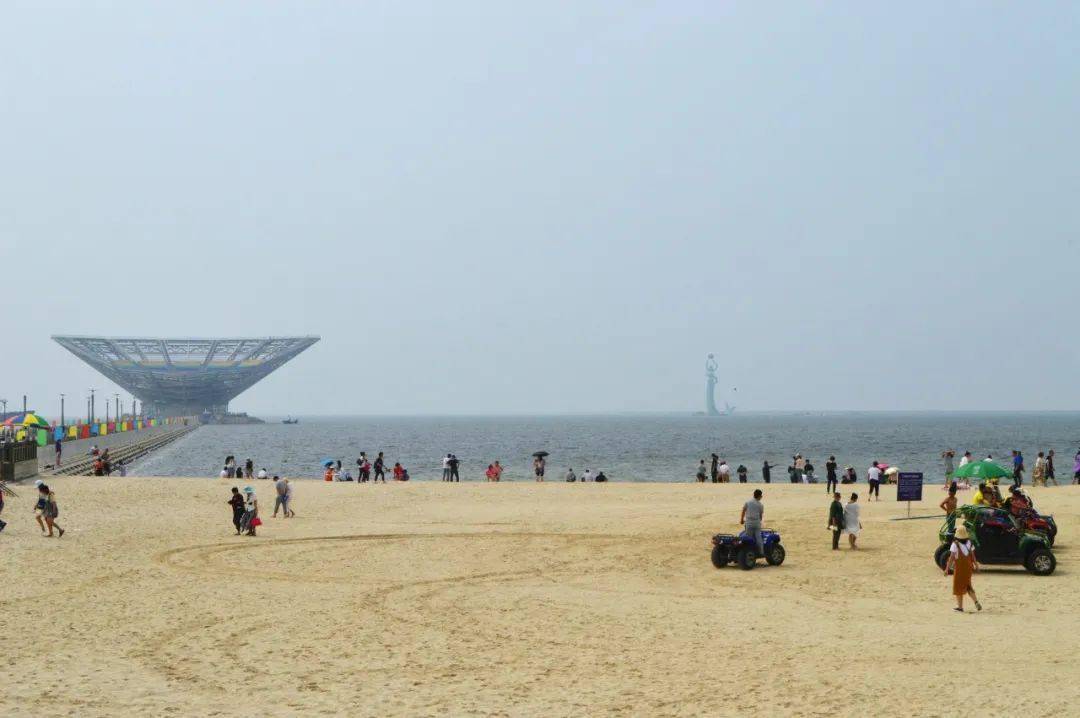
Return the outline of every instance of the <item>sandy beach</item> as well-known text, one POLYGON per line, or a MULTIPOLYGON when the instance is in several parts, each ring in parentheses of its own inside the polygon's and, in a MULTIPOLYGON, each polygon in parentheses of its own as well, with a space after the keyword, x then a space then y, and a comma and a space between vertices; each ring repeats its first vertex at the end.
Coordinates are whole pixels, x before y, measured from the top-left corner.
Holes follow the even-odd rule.
MULTIPOLYGON (((1075 680, 1080 654, 1080 520, 1080 486, 1030 490, 1043 510, 1054 513, 1060 525, 1057 573, 1040 579, 1016 567, 988 568, 974 577, 985 611, 960 615, 953 612, 949 583, 931 562, 939 519, 906 521, 890 487, 863 510, 862 550, 830 551, 824 486, 765 485, 766 525, 781 531, 789 557, 781 568, 715 570, 708 560, 710 534, 732 530, 752 486, 551 483, 360 485, 303 481, 296 486, 296 519, 272 519, 273 486, 256 480, 264 526, 256 538, 234 536, 226 500, 233 481, 131 478, 52 478, 67 536, 43 540, 32 516, 32 485, 6 503, 0 590, 4 614, 4 683, 0 704, 3 715, 272 715, 435 716, 953 715, 960 711, 1039 716, 1070 714, 1080 696, 1075 680)), ((916 514, 937 514, 940 488, 929 486, 916 514)))

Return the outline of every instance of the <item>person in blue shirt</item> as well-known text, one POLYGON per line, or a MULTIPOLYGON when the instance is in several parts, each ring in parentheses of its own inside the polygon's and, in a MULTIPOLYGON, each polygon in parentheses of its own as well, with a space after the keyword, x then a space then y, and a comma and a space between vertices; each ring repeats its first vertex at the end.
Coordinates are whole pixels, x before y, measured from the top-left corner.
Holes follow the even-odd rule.
POLYGON ((1024 469, 1022 453, 1015 449, 1012 453, 1013 457, 1013 476, 1014 486, 1019 487, 1022 485, 1022 476, 1024 469))

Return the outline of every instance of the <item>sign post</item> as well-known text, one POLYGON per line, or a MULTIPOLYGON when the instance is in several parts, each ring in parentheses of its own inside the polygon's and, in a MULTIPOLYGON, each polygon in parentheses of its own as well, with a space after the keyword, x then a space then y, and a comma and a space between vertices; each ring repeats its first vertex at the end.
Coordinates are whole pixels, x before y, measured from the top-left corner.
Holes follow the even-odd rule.
POLYGON ((911 501, 922 501, 923 479, 923 473, 919 472, 900 472, 898 475, 897 486, 897 501, 907 501, 907 513, 909 519, 911 516, 911 501))

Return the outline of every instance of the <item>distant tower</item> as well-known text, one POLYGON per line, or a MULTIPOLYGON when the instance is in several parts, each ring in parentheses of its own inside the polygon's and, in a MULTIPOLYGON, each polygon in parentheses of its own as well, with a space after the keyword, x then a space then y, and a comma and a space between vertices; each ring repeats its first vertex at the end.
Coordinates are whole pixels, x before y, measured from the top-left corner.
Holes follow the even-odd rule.
POLYGON ((705 397, 706 413, 710 416, 720 416, 721 412, 717 409, 714 396, 717 379, 716 371, 718 366, 713 354, 709 353, 705 364, 706 378, 706 390, 705 397))

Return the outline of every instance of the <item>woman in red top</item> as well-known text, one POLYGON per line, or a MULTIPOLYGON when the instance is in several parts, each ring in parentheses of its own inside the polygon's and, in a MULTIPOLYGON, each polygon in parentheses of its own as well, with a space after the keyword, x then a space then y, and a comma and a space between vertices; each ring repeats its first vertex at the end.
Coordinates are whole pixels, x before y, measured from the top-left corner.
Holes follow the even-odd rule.
POLYGON ((404 470, 400 463, 395 462, 393 469, 393 479, 400 482, 403 478, 404 470))
POLYGON ((489 482, 497 480, 497 474, 492 464, 489 464, 485 473, 486 478, 489 482))

